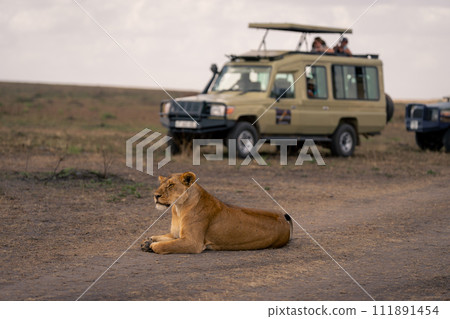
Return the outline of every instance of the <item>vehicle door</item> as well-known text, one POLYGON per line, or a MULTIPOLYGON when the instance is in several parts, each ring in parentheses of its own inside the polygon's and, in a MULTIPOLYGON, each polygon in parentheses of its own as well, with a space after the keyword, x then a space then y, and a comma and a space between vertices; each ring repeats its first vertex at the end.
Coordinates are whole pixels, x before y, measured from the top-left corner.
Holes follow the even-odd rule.
POLYGON ((322 65, 308 65, 305 67, 303 77, 298 80, 300 87, 304 88, 304 91, 302 95, 303 100, 293 119, 293 126, 295 129, 296 133, 303 135, 312 135, 331 134, 334 129, 331 122, 328 85, 327 72, 327 68, 322 65))
POLYGON ((268 133, 273 135, 288 134, 290 135, 295 134, 295 129, 293 123, 293 114, 298 111, 298 99, 296 96, 295 83, 295 77, 293 72, 278 72, 275 76, 272 86, 270 96, 273 100, 273 104, 271 108, 268 112, 271 123, 268 124, 268 133))

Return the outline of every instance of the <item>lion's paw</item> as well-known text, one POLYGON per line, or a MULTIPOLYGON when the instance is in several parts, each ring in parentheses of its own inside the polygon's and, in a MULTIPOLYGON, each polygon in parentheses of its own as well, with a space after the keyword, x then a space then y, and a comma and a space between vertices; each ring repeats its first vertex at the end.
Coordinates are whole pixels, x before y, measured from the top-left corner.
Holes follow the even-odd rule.
POLYGON ((153 252, 153 251, 150 246, 152 243, 153 242, 151 238, 148 238, 144 240, 141 244, 141 250, 147 252, 153 252))

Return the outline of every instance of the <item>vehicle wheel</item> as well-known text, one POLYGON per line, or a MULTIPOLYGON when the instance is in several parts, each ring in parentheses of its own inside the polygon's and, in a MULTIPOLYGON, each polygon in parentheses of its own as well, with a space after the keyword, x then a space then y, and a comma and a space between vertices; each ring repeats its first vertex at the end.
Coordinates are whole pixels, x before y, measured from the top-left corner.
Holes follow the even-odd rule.
POLYGON ((420 149, 425 150, 427 149, 427 140, 425 134, 417 132, 415 134, 415 139, 416 143, 419 147, 420 149))
POLYGON ((443 144, 443 140, 442 135, 438 135, 429 133, 426 133, 416 132, 415 136, 416 142, 417 145, 423 150, 439 151, 442 148, 443 144))
POLYGON ((227 139, 236 140, 236 154, 241 158, 246 158, 250 152, 249 151, 243 141, 244 139, 248 139, 254 146, 257 142, 258 136, 258 132, 254 126, 247 122, 238 122, 230 132, 228 135, 227 139))
POLYGON ((386 94, 385 93, 386 101, 386 123, 390 121, 392 119, 394 112, 394 103, 390 96, 386 94))
POLYGON ((445 148, 445 151, 448 153, 450 153, 450 130, 449 128, 445 134, 444 133, 443 140, 443 144, 445 148))
POLYGON ((293 146, 288 146, 287 149, 287 154, 290 156, 298 156, 299 153, 301 149, 302 148, 297 145, 293 146))
POLYGON ((167 145, 171 147, 171 155, 176 155, 181 153, 181 146, 183 142, 183 138, 181 134, 175 133, 169 131, 168 136, 172 137, 172 139, 168 141, 167 145))
POLYGON ((347 157, 351 156, 353 154, 357 140, 355 129, 351 125, 347 124, 341 124, 335 132, 332 137, 331 147, 331 151, 334 156, 347 157))

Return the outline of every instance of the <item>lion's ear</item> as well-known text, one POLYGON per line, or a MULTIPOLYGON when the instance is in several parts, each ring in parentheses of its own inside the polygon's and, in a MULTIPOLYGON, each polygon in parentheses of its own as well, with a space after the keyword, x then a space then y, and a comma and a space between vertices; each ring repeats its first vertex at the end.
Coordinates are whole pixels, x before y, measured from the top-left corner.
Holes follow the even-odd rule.
POLYGON ((190 186, 194 183, 196 179, 196 175, 194 173, 190 172, 186 172, 181 175, 180 180, 183 184, 189 187, 190 186))
POLYGON ((166 181, 167 178, 163 176, 159 176, 158 178, 161 185, 164 181, 166 181))

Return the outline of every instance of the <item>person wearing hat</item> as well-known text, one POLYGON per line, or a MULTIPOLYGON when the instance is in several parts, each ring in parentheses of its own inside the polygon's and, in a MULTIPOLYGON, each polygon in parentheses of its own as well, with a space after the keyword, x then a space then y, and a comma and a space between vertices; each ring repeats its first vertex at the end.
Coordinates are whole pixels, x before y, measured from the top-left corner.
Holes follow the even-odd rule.
POLYGON ((337 44, 334 48, 334 50, 335 54, 340 55, 352 56, 352 54, 349 48, 348 47, 348 39, 344 37, 340 42, 338 46, 337 44))
POLYGON ((319 53, 321 52, 332 53, 336 52, 332 49, 327 47, 325 41, 319 37, 316 37, 313 42, 312 44, 312 48, 311 52, 314 52, 319 53))

